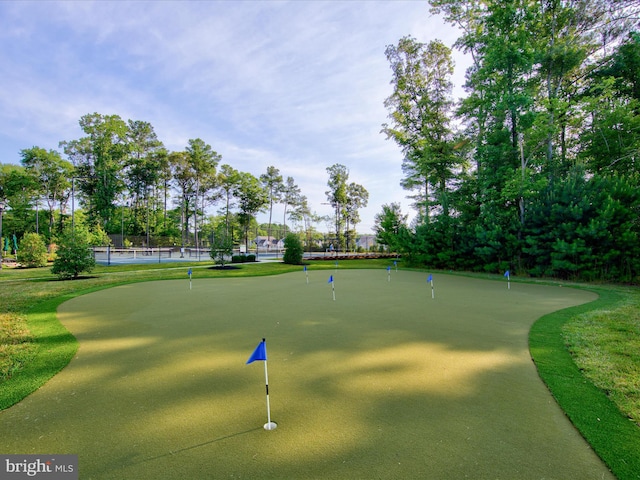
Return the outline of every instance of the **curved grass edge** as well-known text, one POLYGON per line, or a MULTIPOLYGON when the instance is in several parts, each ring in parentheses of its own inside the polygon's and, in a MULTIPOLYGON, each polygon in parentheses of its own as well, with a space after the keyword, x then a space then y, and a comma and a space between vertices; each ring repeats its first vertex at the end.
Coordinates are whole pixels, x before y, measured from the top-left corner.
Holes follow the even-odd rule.
POLYGON ((26 366, 3 384, 3 393, 0 399, 0 411, 17 403, 38 389, 67 365, 76 353, 79 345, 76 339, 58 320, 56 316, 57 306, 74 296, 67 294, 38 304, 27 311, 27 325, 33 337, 36 348, 31 359, 26 366))
POLYGON ((36 348, 32 356, 32 360, 21 370, 2 385, 3 392, 0 398, 0 412, 18 403, 37 390, 68 365, 75 355, 79 347, 79 342, 62 324, 57 317, 57 306, 75 297, 99 290, 116 286, 116 284, 102 285, 66 294, 40 302, 25 312, 27 316, 27 325, 35 341, 36 348))
POLYGON ((591 383, 582 373, 574 361, 565 344, 562 333, 562 326, 570 319, 585 312, 616 307, 624 300, 624 296, 607 288, 582 288, 598 294, 599 298, 593 302, 557 311, 543 316, 534 323, 529 332, 529 349, 539 375, 559 405, 576 428, 619 480, 640 479, 640 430, 630 419, 625 416, 603 391, 591 383))
MULTIPOLYGON (((170 268, 167 276, 167 269, 146 269, 120 272, 116 270, 112 274, 112 280, 100 285, 89 286, 40 301, 24 312, 27 318, 27 326, 33 338, 36 347, 29 360, 23 368, 1 384, 0 397, 0 413, 18 403, 40 388, 70 363, 79 347, 78 341, 60 322, 57 317, 57 307, 72 298, 97 291, 122 285, 152 281, 174 280, 183 277, 187 267, 170 268), (150 273, 141 277, 136 276, 141 270, 150 273), (124 274, 127 278, 122 278, 119 274, 124 274)), ((301 267, 297 265, 277 264, 256 264, 248 268, 244 264, 237 270, 227 271, 207 270, 203 271, 199 268, 207 268, 211 265, 198 265, 197 275, 206 278, 257 276, 266 276, 292 272, 301 267)), ((49 277, 43 278, 20 279, 24 281, 52 281, 49 277)), ((66 280, 66 282, 77 282, 77 280, 66 280)))

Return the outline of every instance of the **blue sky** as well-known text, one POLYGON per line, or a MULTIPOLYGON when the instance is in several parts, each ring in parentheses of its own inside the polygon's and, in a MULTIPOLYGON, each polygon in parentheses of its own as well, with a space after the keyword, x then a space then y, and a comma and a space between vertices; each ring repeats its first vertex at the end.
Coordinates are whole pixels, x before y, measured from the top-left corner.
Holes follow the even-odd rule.
MULTIPOLYGON (((379 132, 388 114, 382 102, 391 94, 391 72, 383 50, 407 34, 423 42, 438 39, 451 46, 459 33, 429 12, 428 3, 420 1, 278 1, 108 2, 1 1, 0 8, 0 163, 20 163, 19 150, 35 146, 56 150, 60 141, 83 137, 77 120, 87 113, 115 114, 127 119, 149 121, 168 150, 183 150, 190 138, 201 138, 222 156, 222 162, 258 176, 273 164, 285 178, 291 175, 308 198, 312 210, 324 216, 332 212, 326 204, 327 167, 339 162, 349 168, 350 180, 362 185, 369 191, 369 206, 361 211, 360 233, 371 233, 375 215, 385 203, 400 202, 405 213, 411 212, 405 191, 400 187, 402 154, 396 145, 379 132)), ((455 95, 462 95, 461 86, 468 60, 456 54, 455 95)), ((282 212, 276 209, 273 220, 282 222, 282 212)), ((321 224, 315 227, 324 232, 328 228, 321 224)))

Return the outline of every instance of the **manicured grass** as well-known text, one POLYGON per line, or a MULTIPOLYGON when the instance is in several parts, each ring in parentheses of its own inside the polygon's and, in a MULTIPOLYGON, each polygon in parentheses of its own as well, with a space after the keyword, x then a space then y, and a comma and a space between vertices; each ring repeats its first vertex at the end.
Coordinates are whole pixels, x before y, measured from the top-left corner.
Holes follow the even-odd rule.
MULTIPOLYGON (((624 297, 614 288, 593 288, 599 295, 599 299, 595 302, 552 313, 541 318, 533 325, 530 334, 530 350, 541 377, 573 423, 620 480, 640 478, 640 428, 625 416, 604 392, 585 378, 566 347, 562 328, 568 323, 583 318, 606 317, 613 311, 619 310, 624 297)), ((599 346, 585 349, 593 351, 599 346)), ((603 369, 607 369, 607 365, 602 365, 603 369)))
MULTIPOLYGON (((613 287, 601 287, 596 291, 602 296, 600 302, 549 315, 536 324, 531 333, 531 349, 540 373, 563 409, 620 479, 638 478, 638 427, 624 418, 601 391, 587 382, 567 352, 563 335, 572 348, 577 361, 594 382, 598 382, 598 371, 601 379, 608 380, 613 372, 623 370, 622 381, 598 384, 617 400, 630 418, 636 418, 633 387, 636 383, 637 359, 633 355, 634 321, 638 314, 637 291, 613 287), (624 363, 605 361, 615 349, 624 363), (595 308, 593 316, 587 313, 595 308), (626 389, 628 394, 619 396, 626 389)), ((2 297, 0 304, 0 373, 5 372, 5 380, 0 376, 0 408, 4 408, 39 386, 65 366, 75 346, 74 340, 64 331, 47 330, 54 317, 53 312, 60 296, 67 298, 98 288, 127 283, 163 279, 184 279, 189 264, 176 265, 124 266, 98 267, 91 277, 77 281, 53 281, 47 269, 35 270, 3 270, 0 274, 0 290, 2 297), (25 328, 27 313, 33 308, 33 318, 29 315, 29 331, 25 328), (42 359, 32 363, 35 358, 51 354, 53 360, 42 359), (41 334, 50 339, 43 342, 36 340, 41 334), (18 386, 21 382, 29 388, 18 386)), ((221 277, 244 277, 256 275, 270 275, 298 270, 302 267, 266 263, 242 266, 239 270, 221 271, 212 270, 201 263, 193 263, 194 279, 221 277)), ((384 268, 392 262, 388 260, 374 261, 340 261, 339 271, 344 268, 384 268)), ((316 262, 314 269, 334 270, 332 262, 316 262)), ((481 278, 490 277, 486 275, 475 275, 481 278)))
POLYGON ((2 396, 0 396, 0 409, 4 409, 18 402, 41 386, 70 362, 78 347, 78 342, 57 320, 55 311, 57 306, 73 296, 67 295, 48 300, 39 304, 28 312, 28 327, 32 340, 24 345, 29 345, 29 358, 20 364, 9 378, 2 383, 2 396))
POLYGON ((5 452, 48 451, 79 453, 81 478, 301 478, 575 478, 609 478, 604 467, 571 426, 539 380, 529 357, 527 335, 530 325, 545 312, 596 298, 578 290, 523 284, 509 291, 503 283, 448 275, 436 275, 436 298, 432 300, 424 272, 399 271, 389 281, 384 267, 366 271, 311 267, 309 285, 301 269, 274 277, 195 278, 192 291, 184 273, 172 280, 123 285, 80 296, 59 306, 58 316, 81 344, 71 364, 26 400, 3 413, 0 432, 5 452), (261 337, 267 337, 272 417, 280 426, 271 433, 260 428, 265 421, 263 364, 243 364, 261 337), (336 281, 336 302, 326 281, 331 273, 336 281))
MULTIPOLYGON (((293 266, 280 263, 262 263, 234 265, 230 269, 222 270, 214 268, 212 264, 201 262, 192 263, 139 265, 135 264, 107 266, 97 266, 91 274, 78 280, 61 281, 51 274, 49 268, 31 269, 12 269, 4 268, 0 273, 0 290, 2 298, 0 305, 0 384, 3 388, 3 392, 0 396, 0 411, 21 399, 18 394, 4 394, 4 391, 13 390, 28 393, 36 388, 66 365, 47 362, 50 367, 47 371, 38 371, 37 379, 30 379, 30 368, 16 380, 7 382, 13 377, 23 371, 42 350, 38 350, 37 339, 27 325, 28 311, 42 302, 59 298, 65 299, 97 289, 127 283, 164 279, 185 278, 187 269, 193 268, 193 278, 239 277, 272 275, 299 270, 301 266, 293 266), (26 382, 24 386, 13 386, 21 382, 26 382)), ((386 260, 371 260, 366 262, 358 261, 339 261, 339 268, 382 268, 390 263, 386 260)), ((316 269, 335 269, 334 262, 311 262, 316 269)), ((55 310, 55 303, 50 308, 52 314, 55 310)))
POLYGON ((582 373, 609 396, 630 419, 640 426, 640 291, 628 289, 625 293, 624 301, 614 309, 595 309, 572 318, 563 326, 563 332, 570 351, 582 373))

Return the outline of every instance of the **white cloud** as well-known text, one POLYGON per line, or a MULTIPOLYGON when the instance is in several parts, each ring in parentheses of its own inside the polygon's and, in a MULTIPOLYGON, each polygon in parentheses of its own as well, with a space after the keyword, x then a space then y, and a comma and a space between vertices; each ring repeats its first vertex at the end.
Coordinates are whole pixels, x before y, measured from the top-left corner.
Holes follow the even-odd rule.
MULTIPOLYGON (((390 93, 390 72, 384 53, 386 46, 409 34, 424 42, 438 38, 451 45, 458 33, 429 15, 427 2, 405 1, 354 1, 331 1, 93 2, 0 2, 1 63, 6 71, 0 78, 0 161, 18 162, 17 151, 35 145, 56 149, 59 141, 81 137, 78 121, 83 114, 97 112, 150 122, 169 150, 184 149, 189 138, 201 137, 234 168, 260 175, 270 164, 279 168, 283 176, 292 176, 308 197, 313 210, 330 214, 330 208, 324 205, 328 166, 341 162, 349 168, 352 179, 370 191, 369 207, 361 212, 363 230, 369 230, 382 204, 399 200, 407 213, 409 202, 399 184, 402 175, 400 150, 379 132, 388 115, 382 103, 390 93)), ((455 76, 462 82, 465 64, 455 76)))

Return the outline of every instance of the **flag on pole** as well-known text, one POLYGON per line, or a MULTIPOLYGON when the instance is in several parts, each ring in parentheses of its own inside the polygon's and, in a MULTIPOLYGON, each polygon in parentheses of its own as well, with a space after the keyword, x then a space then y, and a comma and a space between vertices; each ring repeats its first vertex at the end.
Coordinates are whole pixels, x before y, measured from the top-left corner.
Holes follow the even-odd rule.
POLYGON ((187 273, 188 273, 189 278, 189 282, 190 290, 192 289, 192 270, 193 269, 189 268, 187 273))
POLYGON ((435 297, 434 287, 433 276, 434 275, 430 274, 429 275, 427 279, 427 282, 429 282, 431 286, 432 299, 436 298, 435 297))
POLYGON ((330 275, 328 282, 329 283, 333 283, 333 275, 330 275))
POLYGON ((267 416, 267 423, 263 425, 265 430, 273 430, 277 427, 276 423, 271 421, 270 408, 269 391, 268 378, 267 363, 266 340, 267 339, 263 338, 249 358, 245 364, 249 364, 255 361, 264 361, 265 375, 266 396, 267 416))
POLYGON ((506 277, 508 281, 508 289, 510 289, 510 271, 508 270, 507 269, 504 275, 504 277, 506 277))
POLYGON ((306 278, 306 282, 308 285, 309 281, 307 267, 305 264, 304 269, 304 270, 306 278))
POLYGON ((510 276, 510 271, 508 270, 506 270, 504 276, 505 277, 509 278, 510 276))
POLYGON ((264 338, 258 345, 245 364, 249 364, 255 361, 267 361, 266 346, 266 341, 264 338))
POLYGON ((391 266, 387 266, 388 280, 389 283, 390 281, 390 276, 391 266))
POLYGON ((332 293, 333 299, 335 302, 335 291, 333 275, 332 274, 329 278, 328 283, 330 283, 332 288, 332 293))

